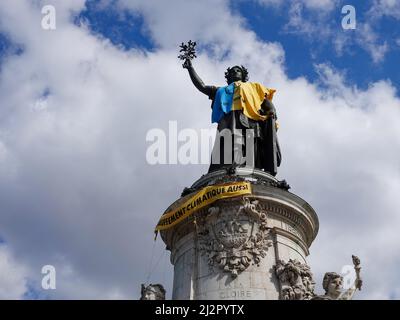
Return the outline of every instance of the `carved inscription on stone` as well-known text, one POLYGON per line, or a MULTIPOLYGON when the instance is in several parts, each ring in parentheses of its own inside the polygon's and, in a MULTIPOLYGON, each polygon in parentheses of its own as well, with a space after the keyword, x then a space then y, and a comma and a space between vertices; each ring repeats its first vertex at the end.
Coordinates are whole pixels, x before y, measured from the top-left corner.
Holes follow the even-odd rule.
POLYGON ((251 298, 252 296, 252 292, 249 290, 241 290, 237 289, 239 290, 228 290, 220 291, 219 294, 220 299, 240 299, 251 298))

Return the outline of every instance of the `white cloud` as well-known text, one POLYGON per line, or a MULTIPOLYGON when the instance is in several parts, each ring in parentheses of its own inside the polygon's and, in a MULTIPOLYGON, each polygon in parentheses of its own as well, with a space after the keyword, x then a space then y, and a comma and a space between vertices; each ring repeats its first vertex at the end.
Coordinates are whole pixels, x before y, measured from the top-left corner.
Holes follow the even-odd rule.
MULTIPOLYGON (((0 95, 2 99, 0 116, 0 226, 11 251, 20 253, 31 270, 39 270, 44 264, 53 264, 58 271, 57 290, 45 293, 55 298, 137 298, 151 260, 153 228, 162 211, 178 197, 181 191, 207 170, 206 166, 150 166, 145 163, 146 133, 151 128, 168 128, 168 120, 178 120, 179 128, 191 127, 197 129, 210 127, 209 100, 195 90, 177 58, 177 44, 188 39, 198 40, 200 44, 213 46, 215 54, 211 57, 202 52, 194 63, 206 83, 223 85, 226 66, 243 63, 248 67, 251 79, 279 89, 275 98, 281 125, 279 134, 285 160, 278 177, 287 179, 297 193, 312 204, 320 215, 321 231, 312 247, 310 261, 318 278, 326 270, 340 270, 341 264, 347 264, 351 253, 359 253, 368 287, 359 297, 388 297, 393 287, 399 287, 396 259, 400 258, 396 225, 399 221, 393 209, 400 205, 397 195, 400 191, 398 158, 400 102, 392 85, 384 81, 373 83, 365 91, 346 82, 345 76, 326 65, 318 65, 323 89, 300 78, 290 81, 284 73, 284 51, 279 44, 261 42, 240 24, 241 18, 231 14, 226 2, 170 1, 164 6, 155 1, 122 1, 119 5, 142 14, 152 37, 159 47, 153 54, 135 50, 124 52, 86 30, 73 25, 68 19, 69 2, 57 2, 57 11, 62 18, 55 32, 40 30, 39 15, 26 1, 0 7, 1 28, 26 47, 24 54, 9 59, 2 67, 0 77, 0 95), (380 280, 375 276, 384 273, 380 280)), ((166 283, 170 290, 172 273, 160 240, 155 249, 156 260, 162 257, 150 281, 166 283)), ((40 284, 41 273, 30 273, 31 278, 40 284)))
POLYGON ((386 41, 379 41, 379 35, 375 32, 370 24, 366 23, 367 24, 358 24, 357 31, 359 35, 357 41, 361 47, 362 47, 370 54, 372 58, 374 63, 379 63, 383 61, 385 56, 389 49, 389 47, 386 41))
POLYGON ((400 19, 400 2, 396 0, 374 0, 372 5, 368 13, 369 16, 373 19, 378 19, 384 16, 392 17, 396 19, 400 19))
MULTIPOLYGON (((396 19, 400 19, 400 2, 393 0, 374 0, 369 10, 365 13, 366 21, 362 23, 357 23, 357 28, 355 31, 355 42, 366 51, 369 53, 374 63, 378 64, 384 61, 385 55, 392 49, 389 43, 391 43, 392 39, 385 37, 385 33, 378 33, 376 26, 380 24, 382 19, 389 17, 396 19)), ((356 10, 358 19, 359 13, 356 10)))
POLYGON ((338 2, 337 0, 304 0, 306 1, 302 1, 306 7, 311 8, 309 9, 320 10, 330 11, 332 10, 337 6, 338 2))
MULTIPOLYGON (((319 40, 332 36, 332 25, 330 21, 330 14, 335 8, 339 10, 337 0, 298 0, 294 1, 278 0, 258 0, 258 3, 261 5, 278 9, 287 13, 288 22, 284 25, 283 30, 288 33, 298 34, 306 37, 310 40, 319 40)), ((285 14, 281 12, 278 14, 285 14)))
POLYGON ((340 58, 344 54, 349 51, 349 47, 350 49, 352 44, 352 40, 350 37, 343 33, 339 33, 335 35, 332 40, 333 44, 336 53, 340 58))
POLYGON ((284 0, 258 0, 259 3, 263 5, 270 6, 280 6, 286 3, 287 4, 302 5, 309 9, 314 10, 331 11, 338 4, 338 0, 298 0, 294 1, 284 0))
POLYGON ((27 286, 26 279, 27 273, 26 268, 17 262, 9 251, 5 244, 0 243, 0 299, 22 299, 27 290, 27 286))
POLYGON ((263 5, 268 6, 277 7, 281 6, 284 2, 284 0, 257 0, 257 2, 263 5))
POLYGON ((375 26, 379 24, 382 19, 389 17, 396 19, 400 19, 400 2, 393 0, 374 0, 369 10, 365 15, 368 19, 366 22, 357 26, 357 34, 360 35, 356 38, 356 42, 370 54, 374 63, 379 63, 383 61, 387 52, 392 48, 387 43, 393 39, 387 39, 383 40, 382 34, 377 33, 375 26))
POLYGON ((236 40, 234 39, 241 38, 243 42, 252 41, 255 36, 252 32, 244 30, 241 26, 244 21, 242 17, 231 15, 228 8, 229 0, 214 1, 210 0, 201 1, 191 0, 173 0, 170 5, 161 5, 158 0, 141 1, 139 0, 120 0, 119 4, 121 8, 128 9, 140 12, 144 17, 153 40, 160 46, 175 49, 177 44, 190 39, 195 39, 201 42, 213 43, 217 46, 222 45, 227 45, 231 46, 236 40), (171 21, 179 10, 179 21, 171 21))
POLYGON ((386 17, 391 17, 396 19, 400 19, 400 2, 392 0, 374 0, 370 9, 364 15, 369 18, 364 23, 360 19, 361 13, 355 5, 356 10, 357 26, 355 30, 350 32, 342 29, 340 21, 332 17, 344 17, 341 12, 342 8, 337 1, 326 0, 326 1, 311 0, 307 1, 289 1, 281 0, 279 1, 259 0, 259 3, 268 6, 273 6, 282 10, 287 10, 287 21, 282 30, 288 33, 300 35, 313 42, 332 42, 334 48, 337 55, 341 56, 345 53, 351 53, 352 48, 356 45, 365 50, 371 57, 373 62, 376 64, 383 62, 386 54, 391 49, 389 43, 391 39, 385 38, 385 34, 379 34, 374 26, 382 19, 386 17), (286 7, 282 6, 286 3, 286 7))
POLYGON ((284 26, 284 30, 289 33, 301 34, 314 39, 328 35, 325 34, 330 32, 329 26, 325 24, 325 21, 321 23, 318 19, 308 19, 304 17, 305 4, 299 2, 295 2, 291 4, 289 11, 289 18, 288 23, 284 26))

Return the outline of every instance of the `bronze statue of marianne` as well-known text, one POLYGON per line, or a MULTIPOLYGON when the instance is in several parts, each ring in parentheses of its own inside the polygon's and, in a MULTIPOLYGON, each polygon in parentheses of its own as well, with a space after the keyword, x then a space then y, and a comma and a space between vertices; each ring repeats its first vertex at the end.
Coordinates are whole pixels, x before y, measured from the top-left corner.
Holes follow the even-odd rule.
POLYGON ((265 87, 261 84, 248 82, 248 70, 242 66, 235 66, 228 68, 225 74, 227 85, 221 87, 205 85, 194 69, 191 60, 196 57, 195 50, 196 43, 190 41, 186 44, 182 43, 179 58, 184 61, 183 68, 187 69, 194 86, 201 92, 209 97, 212 101, 212 110, 211 119, 213 123, 218 123, 216 139, 212 154, 209 172, 224 168, 230 168, 238 166, 243 166, 260 169, 274 176, 277 174, 277 168, 281 162, 281 153, 276 133, 277 129, 276 117, 276 111, 272 101, 275 90, 265 87))

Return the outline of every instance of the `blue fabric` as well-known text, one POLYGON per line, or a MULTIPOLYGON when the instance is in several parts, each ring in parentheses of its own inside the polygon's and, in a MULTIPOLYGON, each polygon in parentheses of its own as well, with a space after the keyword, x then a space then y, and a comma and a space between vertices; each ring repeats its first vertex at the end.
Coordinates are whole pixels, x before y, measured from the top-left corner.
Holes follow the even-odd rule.
POLYGON ((219 88, 216 93, 215 98, 213 102, 212 109, 212 115, 211 117, 212 123, 218 123, 225 114, 229 113, 232 109, 234 91, 235 87, 233 83, 229 85, 224 87, 219 88))

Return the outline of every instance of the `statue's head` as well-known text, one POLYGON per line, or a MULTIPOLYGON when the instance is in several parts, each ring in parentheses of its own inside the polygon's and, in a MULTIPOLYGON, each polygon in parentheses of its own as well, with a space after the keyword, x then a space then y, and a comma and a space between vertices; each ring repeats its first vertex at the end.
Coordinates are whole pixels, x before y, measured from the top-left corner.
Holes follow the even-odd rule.
POLYGON ((332 298, 336 299, 340 294, 342 290, 343 286, 343 277, 340 275, 334 272, 327 272, 324 277, 323 280, 323 289, 325 290, 325 294, 332 298))
POLYGON ((158 284, 151 284, 147 286, 143 285, 142 283, 141 290, 141 296, 140 300, 165 300, 165 294, 166 292, 162 285, 158 284))
POLYGON ((241 81, 245 82, 248 81, 248 70, 243 66, 234 66, 232 67, 227 69, 227 70, 225 73, 225 77, 227 81, 228 84, 230 84, 236 81, 241 81))

